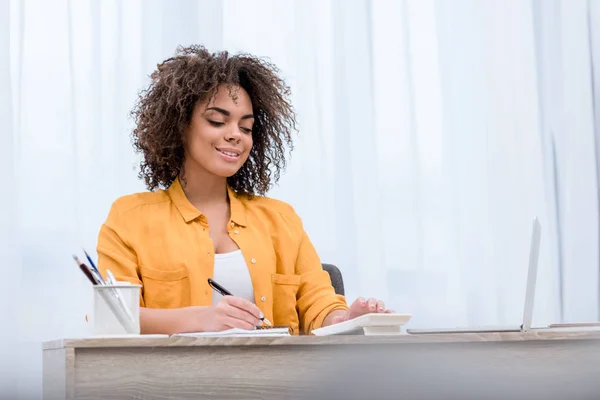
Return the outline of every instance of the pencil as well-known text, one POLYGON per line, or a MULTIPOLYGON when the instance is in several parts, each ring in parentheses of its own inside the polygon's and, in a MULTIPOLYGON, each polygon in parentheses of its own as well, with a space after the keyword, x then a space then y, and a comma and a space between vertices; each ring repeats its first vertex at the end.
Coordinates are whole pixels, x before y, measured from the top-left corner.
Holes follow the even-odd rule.
POLYGON ((91 282, 95 285, 103 285, 105 284, 104 280, 99 272, 89 267, 84 263, 75 255, 73 255, 74 261, 78 264, 80 268, 88 278, 89 280, 91 275, 91 282))
POLYGON ((95 280, 93 276, 85 264, 82 263, 76 255, 73 255, 73 258, 81 270, 90 282, 95 285, 96 284, 95 280))

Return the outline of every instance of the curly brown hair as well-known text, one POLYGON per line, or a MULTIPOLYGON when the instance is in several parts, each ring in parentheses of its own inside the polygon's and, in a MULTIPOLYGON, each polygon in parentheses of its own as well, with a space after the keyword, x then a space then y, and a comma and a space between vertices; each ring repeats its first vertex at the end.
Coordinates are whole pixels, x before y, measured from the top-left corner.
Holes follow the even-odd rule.
POLYGON ((151 80, 149 87, 142 91, 134 108, 131 113, 137 125, 131 134, 136 152, 144 154, 140 166, 139 178, 144 179, 148 189, 152 191, 161 187, 168 188, 182 170, 184 163, 183 134, 185 128, 190 122, 195 105, 200 102, 213 99, 220 84, 228 85, 231 98, 236 101, 236 86, 246 90, 251 100, 255 119, 252 131, 253 146, 248 159, 237 173, 226 180, 236 193, 248 195, 264 195, 279 178, 286 165, 286 144, 290 151, 293 147, 291 133, 296 127, 295 113, 288 99, 290 94, 289 88, 279 76, 277 67, 265 60, 243 53, 231 56, 225 51, 210 54, 203 46, 196 45, 188 47, 178 47, 175 56, 163 61, 150 76, 151 80))

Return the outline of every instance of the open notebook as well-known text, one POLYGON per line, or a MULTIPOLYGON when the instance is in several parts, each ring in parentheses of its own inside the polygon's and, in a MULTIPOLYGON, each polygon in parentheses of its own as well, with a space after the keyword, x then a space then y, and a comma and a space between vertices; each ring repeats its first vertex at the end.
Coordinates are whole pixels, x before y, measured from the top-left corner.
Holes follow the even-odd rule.
POLYGON ((245 330, 237 328, 216 332, 207 332, 185 333, 176 334, 172 336, 185 337, 276 337, 291 336, 290 329, 287 327, 257 327, 257 330, 245 330))

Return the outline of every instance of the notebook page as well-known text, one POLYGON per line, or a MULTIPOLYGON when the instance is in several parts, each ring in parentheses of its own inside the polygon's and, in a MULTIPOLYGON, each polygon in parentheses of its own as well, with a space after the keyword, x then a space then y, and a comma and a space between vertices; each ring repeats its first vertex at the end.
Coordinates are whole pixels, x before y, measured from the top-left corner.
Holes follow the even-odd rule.
POLYGON ((216 332, 206 332, 184 333, 176 334, 172 336, 185 337, 271 337, 290 336, 289 329, 284 327, 284 328, 259 329, 255 330, 245 330, 237 328, 216 332))

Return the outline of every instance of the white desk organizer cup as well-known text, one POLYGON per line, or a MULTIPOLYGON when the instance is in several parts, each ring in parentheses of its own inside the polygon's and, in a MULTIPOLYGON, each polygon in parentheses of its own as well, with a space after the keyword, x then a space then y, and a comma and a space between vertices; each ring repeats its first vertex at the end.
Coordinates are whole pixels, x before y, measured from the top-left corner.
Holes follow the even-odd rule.
POLYGON ((93 285, 94 295, 93 299, 94 309, 92 320, 93 330, 93 335, 97 336, 128 335, 140 335, 140 329, 139 315, 140 309, 139 298, 141 285, 137 285, 126 282, 117 282, 116 284, 110 285, 93 285))

